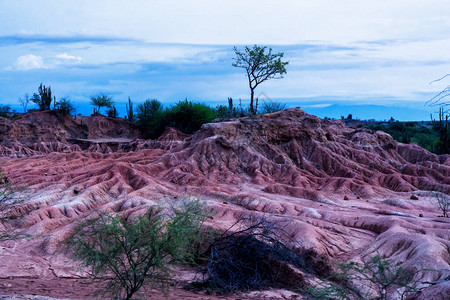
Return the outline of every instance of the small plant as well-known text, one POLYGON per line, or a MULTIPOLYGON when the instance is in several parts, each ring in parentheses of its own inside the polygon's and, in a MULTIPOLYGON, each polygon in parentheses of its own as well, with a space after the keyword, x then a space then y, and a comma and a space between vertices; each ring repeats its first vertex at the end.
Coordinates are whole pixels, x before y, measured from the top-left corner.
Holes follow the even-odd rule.
POLYGON ((310 286, 306 288, 300 289, 300 293, 308 295, 307 299, 328 300, 350 300, 350 291, 342 286, 336 283, 332 282, 327 282, 321 284, 317 286, 310 286))
POLYGON ((450 206, 450 196, 447 195, 439 191, 435 191, 437 192, 433 192, 434 197, 436 200, 438 208, 442 211, 443 217, 447 218, 448 216, 449 218, 450 206))
POLYGON ((98 218, 88 220, 80 224, 73 236, 66 241, 67 248, 75 259, 81 261, 82 265, 88 269, 94 278, 101 278, 108 274, 112 274, 104 290, 106 294, 110 294, 114 297, 122 297, 129 299, 144 286, 163 289, 171 280, 171 270, 170 266, 176 263, 192 261, 192 246, 199 233, 206 216, 203 206, 198 200, 185 201, 177 207, 173 207, 170 213, 163 213, 159 207, 153 207, 149 210, 147 215, 128 220, 118 216, 101 213, 98 218))
MULTIPOLYGON (((3 171, 0 171, 0 223, 3 223, 12 218, 17 217, 17 215, 14 210, 15 206, 23 200, 18 194, 21 189, 14 187, 8 178, 3 171)), ((5 229, 0 229, 0 241, 15 239, 19 238, 21 235, 5 229)), ((2 228, 4 228, 2 224, 2 228)))

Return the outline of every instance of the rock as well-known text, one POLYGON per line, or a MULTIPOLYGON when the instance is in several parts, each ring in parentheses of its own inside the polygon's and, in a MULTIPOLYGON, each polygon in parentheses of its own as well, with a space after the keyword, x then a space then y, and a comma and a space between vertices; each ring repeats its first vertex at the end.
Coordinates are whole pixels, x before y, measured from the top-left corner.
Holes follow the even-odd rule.
POLYGON ((413 195, 410 196, 410 199, 413 200, 419 200, 419 197, 413 194, 413 195))

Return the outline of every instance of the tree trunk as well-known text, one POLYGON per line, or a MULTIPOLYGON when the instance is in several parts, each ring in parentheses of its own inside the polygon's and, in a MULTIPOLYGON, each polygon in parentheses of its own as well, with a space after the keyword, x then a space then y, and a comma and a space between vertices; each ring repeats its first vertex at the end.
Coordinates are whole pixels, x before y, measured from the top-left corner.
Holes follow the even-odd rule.
POLYGON ((251 93, 250 106, 250 113, 253 115, 255 115, 254 106, 254 89, 251 89, 251 93))

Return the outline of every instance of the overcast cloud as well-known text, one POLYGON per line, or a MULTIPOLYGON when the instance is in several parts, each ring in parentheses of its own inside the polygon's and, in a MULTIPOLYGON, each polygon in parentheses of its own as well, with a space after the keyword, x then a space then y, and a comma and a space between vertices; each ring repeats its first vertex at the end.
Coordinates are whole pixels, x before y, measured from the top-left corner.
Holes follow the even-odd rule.
POLYGON ((258 44, 271 46, 276 51, 282 51, 290 62, 286 78, 265 83, 256 91, 270 98, 308 107, 325 109, 333 104, 360 104, 407 105, 424 111, 423 102, 450 83, 445 81, 429 85, 431 81, 450 72, 450 2, 442 0, 426 0, 364 1, 360 0, 242 1, 189 1, 51 1, 0 1, 0 84, 3 88, 0 103, 17 104, 17 98, 25 93, 34 93, 40 82, 51 86, 57 97, 69 97, 78 103, 86 103, 90 95, 100 92, 113 94, 117 101, 125 101, 129 95, 137 102, 156 97, 167 104, 186 98, 214 103, 225 103, 227 97, 248 99, 248 88, 242 70, 232 68, 233 46, 258 44))

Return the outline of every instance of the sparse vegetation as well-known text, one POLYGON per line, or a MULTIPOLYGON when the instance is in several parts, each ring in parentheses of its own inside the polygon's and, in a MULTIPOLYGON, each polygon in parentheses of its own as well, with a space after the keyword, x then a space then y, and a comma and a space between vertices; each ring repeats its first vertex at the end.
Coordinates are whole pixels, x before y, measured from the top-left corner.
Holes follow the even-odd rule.
POLYGON ((164 290, 167 284, 172 281, 171 276, 171 265, 176 263, 192 261, 192 246, 207 215, 202 204, 197 200, 183 201, 178 207, 173 207, 170 212, 166 213, 160 207, 152 207, 146 215, 127 220, 124 217, 101 213, 98 218, 87 220, 79 225, 74 235, 66 241, 67 248, 75 259, 81 261, 82 265, 88 269, 94 278, 103 278, 107 274, 111 274, 104 292, 114 297, 123 297, 128 300, 143 287, 147 286, 164 290))
POLYGON ((373 124, 366 126, 372 130, 381 130, 391 135, 396 140, 402 143, 415 143, 431 152, 438 154, 442 154, 446 153, 440 138, 441 127, 432 122, 419 124, 418 122, 408 122, 393 121, 383 124, 373 124))

